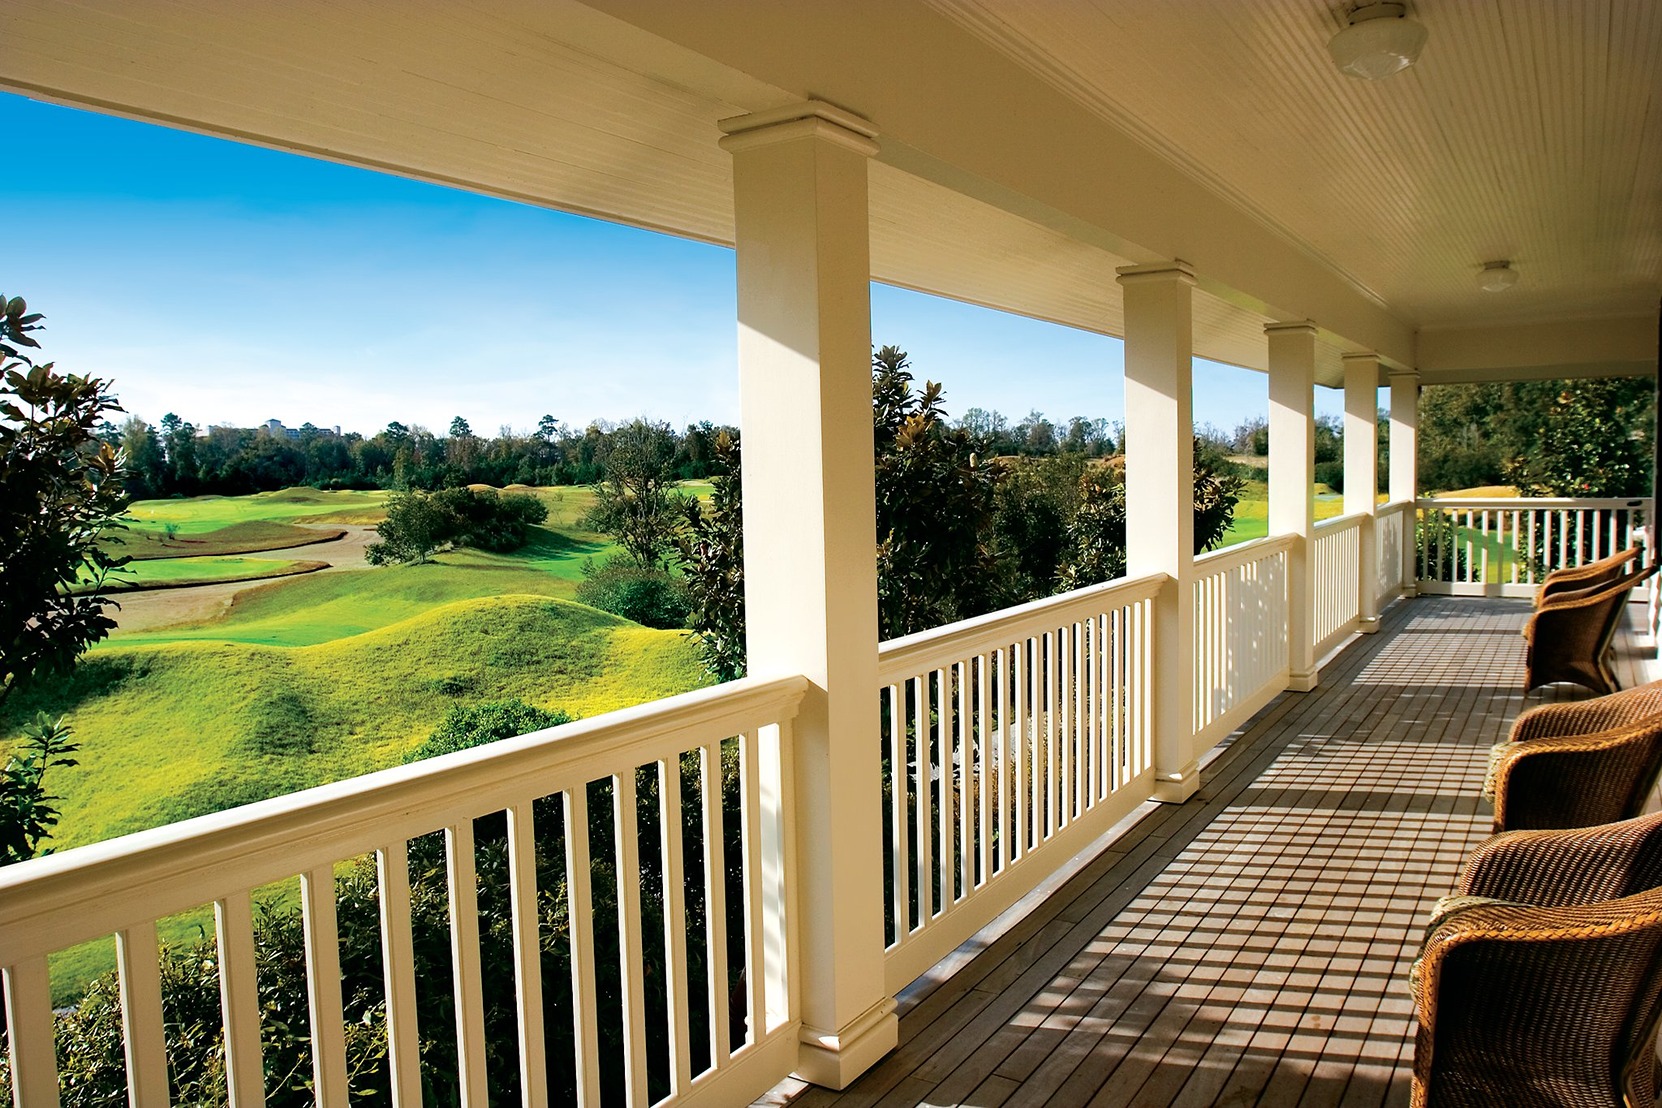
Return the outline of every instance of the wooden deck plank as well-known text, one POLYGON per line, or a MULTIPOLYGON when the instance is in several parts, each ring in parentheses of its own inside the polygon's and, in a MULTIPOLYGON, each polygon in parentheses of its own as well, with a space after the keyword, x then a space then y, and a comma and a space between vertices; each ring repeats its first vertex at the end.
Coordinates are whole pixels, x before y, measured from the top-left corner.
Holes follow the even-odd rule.
MULTIPOLYGON (((1487 753, 1523 707, 1585 694, 1562 686, 1522 695, 1522 627, 1528 602, 1422 597, 1393 606, 1379 635, 1358 638, 1324 667, 1317 691, 1280 696, 1209 756, 1197 795, 1184 805, 1156 806, 1028 914, 959 956, 958 968, 901 996, 901 1046, 842 1093, 809 1088, 791 1102, 804 1108, 926 1105, 1281 1106, 1395 1108, 1408 1102, 1413 1022, 1405 981, 1431 902, 1452 887, 1465 856, 1489 832, 1488 806, 1477 797, 1487 753)), ((1633 683, 1662 677, 1636 605, 1618 645, 1618 672, 1633 683)))

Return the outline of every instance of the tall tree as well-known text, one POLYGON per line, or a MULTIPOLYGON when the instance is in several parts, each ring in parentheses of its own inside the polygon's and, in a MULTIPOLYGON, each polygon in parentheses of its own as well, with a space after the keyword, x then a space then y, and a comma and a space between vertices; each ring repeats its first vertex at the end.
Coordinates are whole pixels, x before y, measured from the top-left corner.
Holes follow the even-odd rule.
POLYGON ((6 300, 0 326, 0 366, 5 380, 0 388, 0 704, 21 684, 39 675, 67 671, 90 644, 105 638, 115 623, 106 613, 101 589, 109 573, 125 562, 104 552, 99 537, 118 525, 128 503, 123 457, 96 433, 107 414, 122 411, 102 379, 57 374, 51 364, 33 365, 22 349, 39 346, 30 333, 38 329, 40 316, 29 314, 22 297, 6 300))
POLYGON ((665 568, 673 555, 684 517, 681 496, 674 491, 676 440, 668 425, 637 418, 609 434, 596 458, 604 468, 604 478, 595 488, 595 503, 587 518, 588 526, 613 536, 638 568, 650 570, 665 568))

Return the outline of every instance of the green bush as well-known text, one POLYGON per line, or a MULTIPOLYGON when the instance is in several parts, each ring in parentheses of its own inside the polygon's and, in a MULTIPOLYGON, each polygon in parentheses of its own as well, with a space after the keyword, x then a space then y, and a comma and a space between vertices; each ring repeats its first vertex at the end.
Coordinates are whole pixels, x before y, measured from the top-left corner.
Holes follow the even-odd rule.
POLYGON ((578 585, 575 596, 579 602, 611 613, 652 628, 672 629, 685 627, 692 602, 686 585, 682 579, 660 569, 642 569, 626 561, 614 559, 597 566, 591 561, 584 564, 584 581, 578 585))
POLYGON ((1322 462, 1315 465, 1314 470, 1314 481, 1319 484, 1326 484, 1336 492, 1343 493, 1344 483, 1344 465, 1341 460, 1331 462, 1322 462))
POLYGON ((424 742, 407 756, 406 761, 411 762, 455 752, 571 722, 573 717, 562 709, 546 710, 525 703, 515 697, 467 707, 457 706, 451 708, 441 723, 424 742))

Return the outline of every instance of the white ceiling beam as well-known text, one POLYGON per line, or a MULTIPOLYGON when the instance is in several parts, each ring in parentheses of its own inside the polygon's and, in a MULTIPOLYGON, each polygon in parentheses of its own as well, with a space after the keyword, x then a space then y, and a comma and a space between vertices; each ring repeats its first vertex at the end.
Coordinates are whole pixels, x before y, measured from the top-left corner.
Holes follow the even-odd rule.
POLYGON ((1654 312, 1639 316, 1421 330, 1418 337, 1417 360, 1423 383, 1427 384, 1568 378, 1654 375, 1657 370, 1658 315, 1654 312))

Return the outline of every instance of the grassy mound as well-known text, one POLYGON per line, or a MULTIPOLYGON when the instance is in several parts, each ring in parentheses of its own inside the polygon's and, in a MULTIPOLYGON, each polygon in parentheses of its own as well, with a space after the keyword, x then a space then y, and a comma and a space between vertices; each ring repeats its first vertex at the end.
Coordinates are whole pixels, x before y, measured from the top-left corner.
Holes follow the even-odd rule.
POLYGON ((53 788, 64 793, 63 818, 53 843, 59 850, 398 764, 429 733, 451 705, 508 697, 586 717, 697 687, 707 681, 691 641, 681 632, 651 630, 574 603, 540 596, 511 595, 455 602, 366 634, 299 649, 208 641, 105 648, 88 657, 66 684, 17 696, 0 723, 0 735, 15 737, 21 721, 36 710, 68 714, 82 744, 79 767, 62 773, 53 788))
POLYGON ((246 522, 319 522, 331 519, 340 522, 375 522, 384 517, 384 505, 389 494, 379 491, 328 491, 302 487, 235 497, 209 496, 136 502, 130 510, 137 530, 163 530, 167 524, 175 525, 177 535, 191 536, 203 534, 246 522), (360 519, 336 518, 341 516, 364 517, 360 519))
POLYGON ((135 561, 161 560, 203 556, 221 556, 281 549, 332 541, 347 533, 337 528, 324 530, 271 520, 247 520, 209 531, 185 533, 181 527, 170 538, 163 527, 136 524, 121 532, 104 545, 112 555, 128 557, 135 561))
POLYGON ((615 549, 607 543, 570 538, 537 527, 530 545, 508 555, 465 550, 448 552, 429 564, 341 571, 286 579, 239 594, 227 614, 206 622, 173 626, 151 631, 117 634, 94 653, 118 647, 188 641, 210 641, 283 646, 310 646, 383 628, 456 601, 517 594, 571 599, 581 578, 582 560, 615 549))
POLYGON ((329 563, 319 561, 266 559, 227 556, 174 558, 130 563, 111 576, 104 587, 107 593, 153 589, 184 588, 198 585, 267 579, 314 572, 328 567, 329 563))

